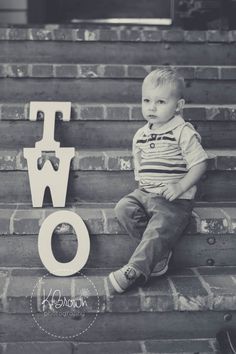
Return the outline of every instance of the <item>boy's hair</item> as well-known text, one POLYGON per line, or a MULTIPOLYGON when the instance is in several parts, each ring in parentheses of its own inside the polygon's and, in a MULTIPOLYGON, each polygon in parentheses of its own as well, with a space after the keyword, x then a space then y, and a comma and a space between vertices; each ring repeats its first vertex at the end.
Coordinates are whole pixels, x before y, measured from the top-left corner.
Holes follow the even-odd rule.
POLYGON ((177 71, 173 68, 169 67, 164 67, 162 68, 158 68, 150 73, 146 76, 143 82, 143 86, 145 84, 150 84, 154 86, 155 88, 159 86, 168 85, 172 86, 176 91, 177 93, 178 98, 183 98, 184 96, 185 82, 183 77, 179 75, 177 71))

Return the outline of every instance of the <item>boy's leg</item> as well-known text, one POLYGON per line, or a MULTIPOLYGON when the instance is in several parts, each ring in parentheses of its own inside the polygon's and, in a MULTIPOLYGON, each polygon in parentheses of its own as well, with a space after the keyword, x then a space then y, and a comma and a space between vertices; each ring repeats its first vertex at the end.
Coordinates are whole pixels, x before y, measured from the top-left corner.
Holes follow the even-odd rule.
POLYGON ((149 193, 148 210, 150 219, 144 233, 141 241, 137 247, 129 261, 129 264, 132 265, 142 273, 147 280, 156 264, 162 259, 164 255, 172 249, 185 229, 189 222, 193 205, 193 201, 177 199, 171 202, 162 197, 149 193))
MULTIPOLYGON (((136 190, 123 198, 116 204, 115 212, 119 221, 126 231, 136 242, 138 244, 140 241, 146 228, 149 218, 145 211, 143 204, 142 197, 143 192, 137 189, 136 190)), ((108 278, 111 284, 116 291, 121 293, 127 289, 132 285, 139 279, 142 274, 137 268, 133 267, 127 264, 119 270, 110 273, 108 278)))
MULTIPOLYGON (((149 197, 149 193, 136 189, 136 190, 123 198, 118 202, 115 208, 115 212, 120 222, 126 231, 138 245, 140 241, 147 226, 148 222, 150 218, 145 210, 145 206, 149 197)), ((172 251, 166 253, 163 257, 155 266, 153 270, 155 276, 159 276, 165 273, 168 269, 168 264, 170 259, 172 255, 172 251)))
POLYGON ((143 192, 137 189, 135 191, 124 197, 118 202, 115 208, 115 212, 118 219, 120 223, 129 235, 138 243, 139 243, 147 226, 149 218, 144 208, 143 203, 143 195, 142 197, 143 192))

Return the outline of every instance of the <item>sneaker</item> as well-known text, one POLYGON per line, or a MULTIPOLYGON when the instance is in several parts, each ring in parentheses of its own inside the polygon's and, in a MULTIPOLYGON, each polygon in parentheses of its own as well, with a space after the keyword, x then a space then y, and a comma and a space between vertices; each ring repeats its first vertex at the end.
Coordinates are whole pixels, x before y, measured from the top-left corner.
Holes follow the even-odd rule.
POLYGON ((140 276, 140 272, 139 272, 133 267, 129 265, 125 265, 125 266, 118 270, 109 274, 109 279, 113 287, 118 293, 122 293, 132 286, 140 276))
POLYGON ((151 274, 153 276, 160 276, 166 273, 168 269, 168 265, 171 257, 172 255, 172 251, 170 251, 161 261, 157 263, 153 270, 151 274))

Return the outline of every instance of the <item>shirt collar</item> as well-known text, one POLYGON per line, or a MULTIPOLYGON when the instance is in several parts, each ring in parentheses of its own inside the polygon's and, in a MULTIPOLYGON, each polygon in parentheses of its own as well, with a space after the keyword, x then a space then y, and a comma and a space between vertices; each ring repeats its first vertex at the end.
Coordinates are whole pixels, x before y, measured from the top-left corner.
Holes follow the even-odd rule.
POLYGON ((184 119, 179 115, 176 115, 176 116, 163 125, 161 127, 154 130, 150 129, 149 123, 146 124, 146 128, 147 132, 154 132, 154 131, 158 133, 159 134, 165 133, 171 130, 184 123, 185 123, 184 119))

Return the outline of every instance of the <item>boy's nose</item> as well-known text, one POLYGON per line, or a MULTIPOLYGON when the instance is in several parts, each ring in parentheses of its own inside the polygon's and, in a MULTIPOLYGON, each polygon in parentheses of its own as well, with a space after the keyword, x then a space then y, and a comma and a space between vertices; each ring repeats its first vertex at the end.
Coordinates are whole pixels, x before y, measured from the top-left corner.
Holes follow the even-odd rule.
POLYGON ((153 104, 151 104, 149 108, 150 108, 151 111, 155 111, 156 110, 156 106, 154 102, 153 104))

